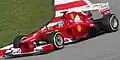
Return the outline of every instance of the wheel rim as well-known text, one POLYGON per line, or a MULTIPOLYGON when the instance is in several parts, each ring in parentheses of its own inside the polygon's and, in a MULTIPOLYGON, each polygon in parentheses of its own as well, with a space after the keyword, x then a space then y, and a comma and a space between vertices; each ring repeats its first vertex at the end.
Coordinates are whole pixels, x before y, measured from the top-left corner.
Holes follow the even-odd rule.
POLYGON ((61 35, 57 35, 55 39, 56 42, 58 46, 62 46, 63 44, 63 37, 61 35))
POLYGON ((113 28, 116 29, 117 29, 118 25, 118 21, 117 18, 113 18, 112 22, 111 23, 113 28))

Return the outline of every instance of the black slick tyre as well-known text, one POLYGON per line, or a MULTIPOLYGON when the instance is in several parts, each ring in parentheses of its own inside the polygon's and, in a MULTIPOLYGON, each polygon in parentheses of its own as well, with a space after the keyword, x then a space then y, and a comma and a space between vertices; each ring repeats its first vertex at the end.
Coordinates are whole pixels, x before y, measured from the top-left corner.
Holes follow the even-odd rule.
POLYGON ((26 36, 24 35, 19 35, 18 37, 17 35, 13 42, 13 47, 16 48, 20 48, 21 39, 22 40, 25 38, 22 38, 26 36))
POLYGON ((117 31, 119 26, 119 22, 118 19, 117 19, 115 14, 108 14, 104 16, 102 21, 102 25, 104 29, 108 32, 110 32, 117 31))

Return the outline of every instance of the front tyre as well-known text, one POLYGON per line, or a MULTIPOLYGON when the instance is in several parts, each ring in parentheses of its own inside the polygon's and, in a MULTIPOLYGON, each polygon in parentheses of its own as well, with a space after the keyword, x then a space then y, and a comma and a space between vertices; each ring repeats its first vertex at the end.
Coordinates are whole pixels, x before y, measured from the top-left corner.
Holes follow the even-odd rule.
POLYGON ((26 39, 25 35, 19 35, 18 37, 17 35, 13 42, 13 47, 16 48, 20 48, 20 44, 22 40, 23 41, 25 39, 26 39))
POLYGON ((49 34, 48 34, 46 38, 47 38, 47 42, 48 44, 52 43, 56 49, 60 49, 64 47, 64 39, 60 32, 53 32, 49 34))

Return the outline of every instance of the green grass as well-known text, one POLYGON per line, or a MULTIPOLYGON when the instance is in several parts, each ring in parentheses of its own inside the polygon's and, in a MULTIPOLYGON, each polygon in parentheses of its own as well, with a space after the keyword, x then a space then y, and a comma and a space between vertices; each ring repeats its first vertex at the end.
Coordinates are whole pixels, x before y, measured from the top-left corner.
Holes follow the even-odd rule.
POLYGON ((36 28, 39 28, 41 24, 45 24, 47 21, 52 19, 53 15, 54 11, 53 13, 52 0, 0 0, 0 47, 10 43, 12 43, 13 39, 14 41, 15 36, 20 35, 27 34, 31 33, 31 32, 36 30, 36 28))

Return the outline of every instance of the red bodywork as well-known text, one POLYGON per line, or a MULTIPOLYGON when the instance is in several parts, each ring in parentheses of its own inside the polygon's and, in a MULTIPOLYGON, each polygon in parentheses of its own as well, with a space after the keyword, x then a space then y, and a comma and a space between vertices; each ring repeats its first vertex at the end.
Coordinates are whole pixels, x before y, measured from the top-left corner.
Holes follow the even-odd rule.
MULTIPOLYGON (((51 33, 52 32, 57 31, 61 33, 63 37, 64 37, 64 42, 68 42, 67 41, 65 38, 84 38, 88 37, 89 34, 88 33, 91 27, 92 28, 96 29, 96 26, 92 20, 89 20, 90 16, 91 18, 91 13, 87 14, 86 15, 81 12, 72 12, 70 13, 64 14, 63 16, 59 17, 57 17, 52 20, 46 25, 42 28, 37 30, 38 31, 33 32, 35 33, 29 34, 27 35, 27 39, 26 39, 23 41, 22 41, 21 45, 22 53, 29 52, 33 52, 35 47, 34 44, 35 41, 41 40, 45 40, 47 34, 51 33), (75 22, 76 15, 77 16, 79 16, 80 20, 77 22, 75 22), (61 20, 63 22, 61 26, 58 26, 58 21, 61 20), (54 26, 49 26, 49 24, 53 25, 54 26)), ((43 46, 43 51, 52 50, 54 49, 53 45, 48 45, 44 46, 48 48, 45 48, 43 46)))

